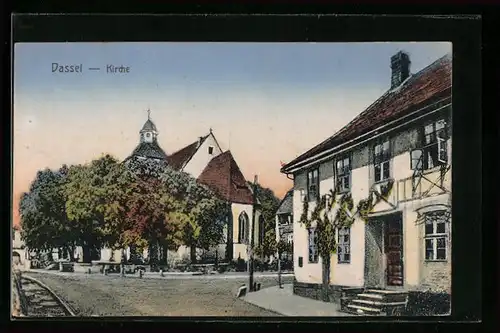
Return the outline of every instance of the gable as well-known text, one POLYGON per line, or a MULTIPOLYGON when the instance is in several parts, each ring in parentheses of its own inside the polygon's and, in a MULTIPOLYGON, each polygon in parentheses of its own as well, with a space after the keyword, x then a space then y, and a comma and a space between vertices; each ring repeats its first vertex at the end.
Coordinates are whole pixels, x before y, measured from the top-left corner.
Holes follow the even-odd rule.
POLYGON ((198 178, 199 176, 206 167, 211 160, 216 157, 222 153, 221 149, 212 133, 211 133, 202 140, 200 145, 196 147, 191 157, 185 164, 182 170, 187 173, 191 174, 194 178, 198 178))

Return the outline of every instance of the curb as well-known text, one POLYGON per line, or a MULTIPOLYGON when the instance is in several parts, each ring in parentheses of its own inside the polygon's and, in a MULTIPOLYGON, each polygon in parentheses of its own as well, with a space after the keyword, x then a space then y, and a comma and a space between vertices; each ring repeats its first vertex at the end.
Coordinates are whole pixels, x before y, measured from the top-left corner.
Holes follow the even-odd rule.
POLYGON ((37 279, 29 276, 24 275, 23 278, 30 280, 38 284, 43 288, 44 288, 52 294, 71 316, 76 316, 75 312, 73 310, 67 302, 65 301, 60 297, 50 288, 48 286, 37 279))

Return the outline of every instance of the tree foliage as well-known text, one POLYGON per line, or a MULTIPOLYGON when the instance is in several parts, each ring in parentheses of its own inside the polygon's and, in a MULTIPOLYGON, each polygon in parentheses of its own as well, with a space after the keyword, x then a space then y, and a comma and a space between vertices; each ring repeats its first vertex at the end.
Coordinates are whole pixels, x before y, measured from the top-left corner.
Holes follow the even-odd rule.
POLYGON ((21 197, 19 211, 21 219, 21 235, 27 247, 42 251, 47 251, 65 246, 70 243, 75 239, 74 229, 66 223, 66 216, 63 197, 60 189, 66 181, 67 169, 64 165, 60 170, 56 171, 46 169, 38 172, 30 187, 29 192, 23 193, 21 197))
MULTIPOLYGON (((264 187, 257 183, 257 198, 261 215, 264 219, 264 230, 258 230, 263 233, 263 242, 255 247, 255 253, 259 256, 270 256, 276 254, 276 229, 275 218, 276 212, 279 207, 280 201, 271 189, 264 187)), ((253 186, 254 183, 248 182, 248 186, 253 186)))
POLYGON ((230 212, 230 204, 218 197, 207 187, 185 173, 173 170, 164 161, 146 160, 131 158, 122 163, 110 155, 104 155, 84 165, 63 166, 58 172, 47 169, 39 172, 27 193, 23 193, 20 203, 21 226, 27 246, 35 250, 47 250, 72 245, 82 246, 84 250, 84 262, 89 260, 89 249, 105 246, 115 249, 131 246, 145 247, 156 243, 175 251, 181 244, 195 248, 208 249, 221 243, 230 212))

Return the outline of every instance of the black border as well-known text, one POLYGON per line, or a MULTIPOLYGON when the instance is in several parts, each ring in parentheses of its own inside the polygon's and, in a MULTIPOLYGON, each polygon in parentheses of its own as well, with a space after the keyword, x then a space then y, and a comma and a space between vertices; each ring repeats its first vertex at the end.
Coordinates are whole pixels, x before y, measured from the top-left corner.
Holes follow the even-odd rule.
MULTIPOLYGON (((438 318, 446 327, 453 320, 472 322, 481 319, 481 278, 482 264, 477 252, 473 255, 469 248, 481 248, 482 185, 481 180, 481 150, 481 19, 477 16, 460 17, 341 15, 324 16, 312 15, 198 15, 132 15, 19 15, 12 18, 13 42, 122 41, 224 41, 295 42, 314 41, 318 42, 381 41, 453 41, 453 211, 452 316, 438 318), (470 177, 471 173, 479 177, 470 177)), ((91 328, 115 326, 137 328, 137 324, 164 327, 170 323, 182 323, 185 329, 193 324, 209 324, 208 320, 221 320, 215 323, 218 329, 231 328, 240 330, 246 328, 243 323, 255 322, 255 329, 269 328, 295 329, 299 318, 282 318, 269 320, 264 318, 172 318, 162 319, 160 324, 158 318, 121 318, 64 320, 58 321, 36 320, 11 322, 11 328, 49 328, 53 330, 61 328, 91 328)), ((358 330, 366 325, 386 331, 391 326, 406 332, 417 319, 403 323, 398 323, 382 318, 376 318, 369 324, 359 322, 332 326, 339 321, 326 318, 304 318, 307 322, 324 323, 316 326, 332 330, 358 330)), ((436 329, 436 318, 418 318, 418 321, 427 323, 421 328, 436 329)), ((3 252, 6 257, 3 263, 10 263, 10 238, 3 252)), ((10 151, 10 130, 4 132, 8 143, 6 151, 10 151)), ((10 295, 10 284, 3 289, 5 295, 10 295)), ((5 234, 10 236, 10 223, 9 229, 5 234)))

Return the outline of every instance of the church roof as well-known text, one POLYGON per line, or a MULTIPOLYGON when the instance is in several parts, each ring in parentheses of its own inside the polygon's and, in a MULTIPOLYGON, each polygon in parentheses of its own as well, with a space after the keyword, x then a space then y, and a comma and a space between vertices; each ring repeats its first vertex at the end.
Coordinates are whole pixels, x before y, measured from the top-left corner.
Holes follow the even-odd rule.
POLYGON ((281 202, 277 211, 276 214, 291 214, 293 211, 293 188, 286 193, 286 194, 281 202))
POLYGON ((135 148, 130 157, 134 156, 138 156, 148 158, 163 159, 167 159, 167 155, 159 145, 156 140, 150 143, 146 142, 142 142, 135 148))
POLYGON ((157 131, 157 129, 154 123, 149 119, 148 119, 143 126, 141 130, 141 132, 146 131, 157 131))
POLYGON ((168 156, 168 161, 170 166, 176 170, 181 170, 189 161, 194 155, 209 135, 209 134, 202 137, 198 140, 194 142, 174 153, 168 156))
POLYGON ((239 167, 233 157, 230 151, 227 151, 213 158, 207 165, 198 178, 199 182, 206 185, 219 195, 224 199, 233 203, 252 204, 253 202, 253 195, 239 167))

